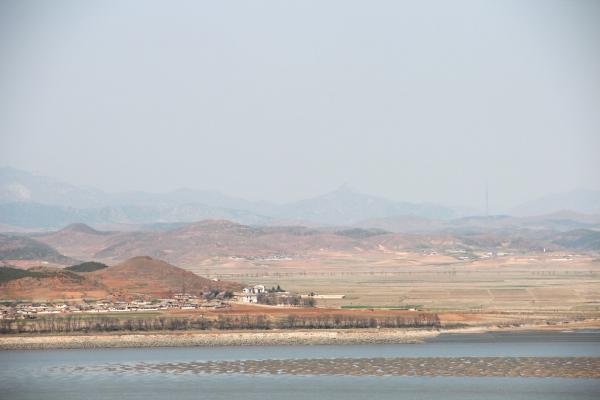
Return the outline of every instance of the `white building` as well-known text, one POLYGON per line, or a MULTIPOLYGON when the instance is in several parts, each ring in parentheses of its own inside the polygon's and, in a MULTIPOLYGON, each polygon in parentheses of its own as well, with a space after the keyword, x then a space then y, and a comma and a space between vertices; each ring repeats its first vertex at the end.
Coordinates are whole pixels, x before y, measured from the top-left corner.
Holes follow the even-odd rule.
POLYGON ((258 301, 258 296, 255 294, 244 294, 241 298, 242 303, 257 303, 258 301))
POLYGON ((252 294, 256 295, 257 294, 266 293, 266 290, 264 285, 254 285, 256 286, 248 287, 244 288, 243 291, 244 294, 252 294))

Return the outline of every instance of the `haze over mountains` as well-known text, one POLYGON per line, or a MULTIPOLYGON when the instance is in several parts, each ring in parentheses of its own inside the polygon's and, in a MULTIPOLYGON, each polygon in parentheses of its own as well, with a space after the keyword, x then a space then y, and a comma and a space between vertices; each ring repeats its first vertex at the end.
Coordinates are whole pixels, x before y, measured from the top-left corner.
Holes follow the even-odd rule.
MULTIPOLYGON (((16 231, 20 229, 53 229, 80 222, 94 226, 122 228, 126 225, 140 226, 147 225, 152 228, 170 227, 174 224, 211 219, 224 219, 248 225, 279 225, 346 226, 377 227, 392 231, 420 231, 450 227, 448 221, 459 219, 459 225, 468 226, 469 222, 459 218, 481 215, 481 211, 466 207, 451 207, 430 203, 419 204, 395 201, 375 196, 360 193, 346 186, 317 197, 284 204, 250 201, 211 191, 182 189, 166 193, 148 193, 142 192, 108 193, 97 189, 81 187, 50 178, 11 168, 0 168, 0 231, 16 231)), ((569 220, 574 221, 573 228, 584 227, 595 222, 594 218, 578 214, 600 214, 600 192, 580 190, 567 193, 552 195, 528 202, 513 209, 511 213, 520 217, 569 211, 569 220)), ((506 225, 508 218, 501 223, 506 225)))
POLYGON ((9 168, 0 169, 0 232, 22 232, 18 235, 0 235, 0 259, 11 265, 36 260, 58 265, 69 265, 77 261, 98 260, 112 264, 140 255, 155 257, 179 265, 198 265, 210 259, 240 259, 326 257, 330 254, 357 255, 367 253, 381 255, 409 250, 444 251, 455 249, 468 252, 522 252, 551 250, 596 251, 600 248, 600 218, 598 192, 581 191, 549 196, 517 207, 514 216, 504 215, 481 216, 477 210, 448 207, 431 203, 416 204, 396 201, 360 193, 346 186, 314 198, 283 204, 248 201, 214 192, 184 189, 172 192, 155 194, 142 192, 108 193, 95 189, 83 188, 56 180, 9 168), (543 215, 534 215, 536 210, 549 212, 543 215))

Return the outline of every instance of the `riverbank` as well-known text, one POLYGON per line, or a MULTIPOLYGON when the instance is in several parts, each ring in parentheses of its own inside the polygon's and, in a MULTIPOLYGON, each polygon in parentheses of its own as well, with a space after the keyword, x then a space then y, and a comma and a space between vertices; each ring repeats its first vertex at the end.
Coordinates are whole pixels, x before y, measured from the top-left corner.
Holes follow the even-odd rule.
POLYGON ((378 329, 276 330, 254 331, 190 331, 131 333, 109 333, 54 335, 24 334, 16 335, 0 335, 0 350, 59 349, 113 348, 220 346, 304 345, 359 344, 385 344, 418 343, 434 338, 443 333, 469 333, 473 334, 489 332, 544 331, 552 331, 586 329, 598 329, 600 325, 598 319, 551 325, 532 324, 515 326, 483 326, 446 329, 378 329))
POLYGON ((264 331, 200 331, 104 334, 56 335, 8 335, 0 336, 0 350, 51 349, 113 348, 160 347, 219 346, 296 345, 347 344, 380 344, 403 343, 418 343, 439 334, 439 330, 411 329, 357 329, 355 330, 305 330, 283 331, 274 330, 264 331))

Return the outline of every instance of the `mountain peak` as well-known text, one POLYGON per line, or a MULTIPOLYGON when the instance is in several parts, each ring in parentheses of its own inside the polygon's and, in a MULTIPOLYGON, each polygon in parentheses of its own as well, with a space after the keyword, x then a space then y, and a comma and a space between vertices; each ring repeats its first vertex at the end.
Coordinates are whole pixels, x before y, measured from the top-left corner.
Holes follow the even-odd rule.
POLYGON ((102 232, 97 230, 84 223, 74 223, 67 226, 60 230, 60 232, 69 232, 82 233, 96 235, 101 235, 104 233, 102 232))

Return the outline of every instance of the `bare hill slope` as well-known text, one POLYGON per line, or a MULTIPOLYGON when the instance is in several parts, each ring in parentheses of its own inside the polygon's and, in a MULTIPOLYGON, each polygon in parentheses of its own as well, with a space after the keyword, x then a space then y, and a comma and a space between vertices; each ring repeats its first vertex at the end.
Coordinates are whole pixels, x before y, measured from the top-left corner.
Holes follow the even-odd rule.
POLYGON ((160 260, 145 256, 140 256, 131 258, 120 264, 90 273, 114 293, 126 293, 130 295, 145 295, 163 297, 182 292, 199 295, 212 289, 224 290, 231 289, 237 289, 238 285, 230 282, 214 281, 201 277, 191 272, 177 267, 160 260))
POLYGON ((236 282, 213 281, 167 263, 163 261, 144 256, 134 257, 114 266, 91 272, 81 273, 53 268, 32 268, 19 274, 19 270, 7 268, 6 278, 0 284, 0 299, 38 300, 42 301, 67 299, 76 300, 88 298, 102 299, 111 296, 117 299, 168 297, 176 293, 182 292, 197 295, 213 290, 223 291, 240 289, 236 282))

